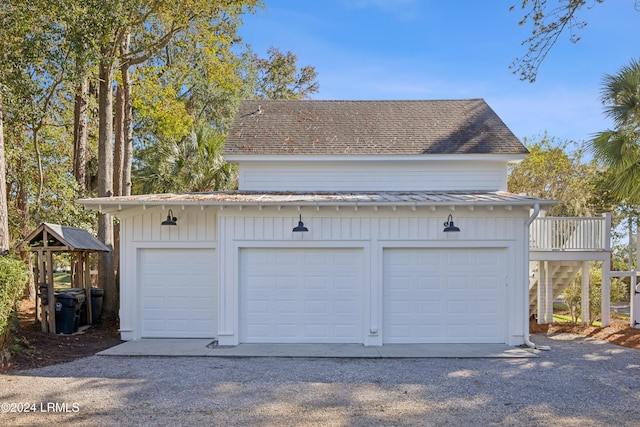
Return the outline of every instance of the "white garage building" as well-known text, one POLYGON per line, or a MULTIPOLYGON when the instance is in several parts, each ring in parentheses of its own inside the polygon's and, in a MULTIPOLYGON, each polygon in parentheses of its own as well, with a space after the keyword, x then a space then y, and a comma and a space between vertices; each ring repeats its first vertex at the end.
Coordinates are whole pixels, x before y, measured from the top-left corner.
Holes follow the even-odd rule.
POLYGON ((83 205, 119 216, 121 227, 121 335, 124 340, 144 338, 216 338, 222 346, 243 343, 359 343, 377 346, 389 343, 504 343, 517 346, 528 340, 528 226, 533 218, 531 210, 552 202, 506 193, 507 165, 525 158, 527 150, 482 99, 443 101, 243 101, 228 136, 224 152, 228 161, 239 163, 239 191, 227 192, 147 195, 82 200, 83 205), (177 225, 162 225, 168 215, 177 225))

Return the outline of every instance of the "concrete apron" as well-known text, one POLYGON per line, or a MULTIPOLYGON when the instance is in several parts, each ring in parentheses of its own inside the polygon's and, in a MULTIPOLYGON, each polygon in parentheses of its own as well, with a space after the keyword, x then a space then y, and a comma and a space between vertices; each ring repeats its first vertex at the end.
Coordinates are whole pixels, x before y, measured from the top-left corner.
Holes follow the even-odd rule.
POLYGON ((391 344, 367 347, 360 344, 243 344, 228 347, 212 345, 212 339, 141 339, 126 342, 98 353, 101 356, 162 356, 185 357, 191 356, 222 357, 269 357, 346 358, 534 358, 538 357, 533 350, 499 344, 391 344))

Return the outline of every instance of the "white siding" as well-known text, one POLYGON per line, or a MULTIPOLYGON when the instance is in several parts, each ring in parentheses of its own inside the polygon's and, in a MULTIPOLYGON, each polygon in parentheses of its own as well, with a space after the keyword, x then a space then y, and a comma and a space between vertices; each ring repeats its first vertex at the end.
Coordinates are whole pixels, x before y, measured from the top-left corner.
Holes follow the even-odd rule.
POLYGON ((344 162, 243 162, 239 164, 239 189, 250 191, 449 191, 468 190, 485 191, 506 191, 506 179, 507 175, 506 162, 452 161, 426 161, 344 162))
POLYGON ((197 242, 210 241, 215 241, 216 237, 216 209, 206 209, 192 208, 182 209, 178 207, 172 207, 172 213, 177 219, 177 226, 161 226, 162 221, 166 221, 168 210, 155 207, 144 210, 138 208, 134 213, 122 218, 131 234, 131 241, 157 242, 164 241, 178 241, 182 242, 191 241, 197 242))
POLYGON ((242 274, 247 268, 241 263, 241 253, 246 250, 284 251, 288 253, 332 253, 359 253, 357 278, 362 284, 359 294, 362 341, 365 345, 382 345, 384 326, 384 251, 397 249, 498 250, 503 252, 506 266, 505 333, 507 344, 522 344, 524 317, 523 299, 527 283, 527 269, 525 265, 525 222, 529 211, 517 207, 508 208, 461 207, 451 210, 447 207, 365 207, 293 206, 285 204, 281 206, 245 207, 171 207, 179 222, 176 227, 160 226, 168 211, 158 207, 129 209, 120 214, 121 234, 121 319, 122 339, 140 339, 142 332, 140 312, 146 292, 141 291, 140 252, 149 249, 176 250, 213 250, 217 258, 215 283, 217 306, 217 336, 221 345, 237 345, 241 340, 242 292, 242 274), (450 212, 460 229, 460 233, 443 233, 443 224, 450 212), (304 233, 292 233, 300 214, 309 231, 304 233))
POLYGON ((460 240, 511 240, 524 224, 524 210, 510 213, 503 209, 492 212, 485 209, 478 209, 474 211, 463 209, 453 212, 455 223, 462 231, 458 233, 443 233, 443 224, 450 212, 443 210, 434 212, 427 208, 421 208, 414 211, 408 207, 400 207, 395 210, 389 207, 380 208, 376 210, 372 208, 342 208, 328 207, 318 210, 313 207, 306 207, 299 210, 293 207, 277 209, 278 208, 263 208, 261 215, 257 215, 246 208, 241 211, 237 208, 225 208, 220 214, 220 229, 231 234, 236 241, 284 241, 288 242, 311 241, 370 241, 374 232, 377 239, 412 241, 420 240, 431 241, 455 239, 460 240), (291 232, 299 220, 299 213, 309 231, 302 233, 291 232))
MULTIPOLYGON (((242 275, 259 275, 259 271, 287 270, 271 266, 256 270, 241 261, 243 251, 261 250, 267 253, 283 251, 303 254, 319 250, 355 250, 363 253, 361 275, 363 286, 361 296, 363 341, 365 345, 382 345, 385 326, 384 322, 385 284, 384 252, 388 250, 430 250, 469 254, 480 253, 501 254, 500 275, 504 288, 501 293, 487 298, 484 308, 475 311, 485 315, 495 307, 497 297, 501 303, 499 316, 502 323, 497 327, 495 318, 487 319, 476 329, 478 338, 470 338, 468 342, 506 342, 514 345, 522 343, 523 327, 523 300, 527 277, 524 265, 524 224, 529 212, 521 208, 508 209, 497 207, 490 209, 477 207, 473 209, 459 208, 453 211, 442 208, 381 207, 377 208, 296 207, 287 205, 279 207, 246 208, 225 208, 219 212, 220 293, 219 338, 221 345, 236 345, 241 341, 247 313, 246 301, 247 291, 243 288, 251 278, 242 275), (458 233, 443 233, 443 223, 451 212, 456 224, 462 231, 458 233), (291 232, 297 224, 299 213, 309 231, 302 233, 291 232)), ((470 278, 492 269, 481 264, 475 272, 469 266, 464 273, 470 278)), ((445 278, 448 266, 438 265, 440 275, 445 278)), ((449 338, 443 338, 440 342, 456 342, 449 338)), ((458 342, 466 341, 459 336, 458 342)))
MULTIPOLYGON (((168 258, 172 257, 171 251, 183 251, 198 250, 215 249, 217 245, 217 236, 216 209, 184 208, 172 206, 172 211, 177 220, 177 226, 161 226, 161 222, 166 219, 168 208, 154 207, 146 209, 140 207, 127 210, 120 215, 120 281, 120 327, 122 340, 141 339, 143 332, 141 310, 144 310, 144 299, 149 290, 143 290, 143 284, 147 275, 144 265, 144 250, 159 250, 166 251, 168 258)), ((217 318, 217 283, 218 273, 215 269, 208 290, 213 292, 216 299, 212 313, 217 318)), ((211 250, 211 267, 217 267, 217 255, 211 250)), ((166 323, 160 328, 177 326, 166 323)), ((210 332, 202 335, 212 336, 210 332)), ((215 333, 217 326, 212 328, 215 333)))

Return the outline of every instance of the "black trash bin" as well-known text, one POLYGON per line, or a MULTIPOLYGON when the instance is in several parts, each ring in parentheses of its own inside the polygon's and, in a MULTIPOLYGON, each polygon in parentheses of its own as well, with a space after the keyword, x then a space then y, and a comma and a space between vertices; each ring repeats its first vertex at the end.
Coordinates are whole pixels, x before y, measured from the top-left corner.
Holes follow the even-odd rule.
POLYGON ((80 304, 79 321, 79 326, 86 325, 87 323, 87 306, 86 308, 87 301, 86 292, 84 288, 68 288, 70 289, 65 289, 58 291, 59 293, 72 294, 76 296, 80 304))
POLYGON ((104 291, 103 289, 93 288, 91 290, 91 299, 92 321, 93 324, 99 323, 102 311, 104 291))
POLYGON ((82 300, 84 302, 84 296, 79 294, 69 293, 60 293, 56 295, 55 311, 56 329, 56 333, 72 334, 77 331, 82 300))
POLYGON ((85 294, 83 289, 81 293, 77 293, 76 296, 77 304, 77 308, 74 327, 74 332, 77 332, 81 324, 80 321, 83 314, 85 318, 85 325, 86 323, 86 299, 85 294))

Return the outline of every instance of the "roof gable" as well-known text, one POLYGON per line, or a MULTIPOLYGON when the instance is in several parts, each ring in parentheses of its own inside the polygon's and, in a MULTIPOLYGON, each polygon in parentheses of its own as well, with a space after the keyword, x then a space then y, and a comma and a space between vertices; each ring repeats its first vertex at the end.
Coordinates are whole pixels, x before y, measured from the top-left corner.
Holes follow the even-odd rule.
POLYGON ((43 223, 21 242, 20 247, 24 247, 28 245, 43 247, 47 246, 52 247, 63 247, 69 251, 98 251, 109 252, 111 249, 93 236, 86 230, 72 227, 64 226, 57 224, 43 223), (45 231, 47 236, 47 242, 44 241, 45 231))
POLYGON ((225 156, 244 155, 413 155, 436 154, 513 154, 526 155, 528 151, 483 99, 462 100, 398 101, 284 101, 254 100, 241 102, 238 112, 229 132, 223 152, 225 156))

